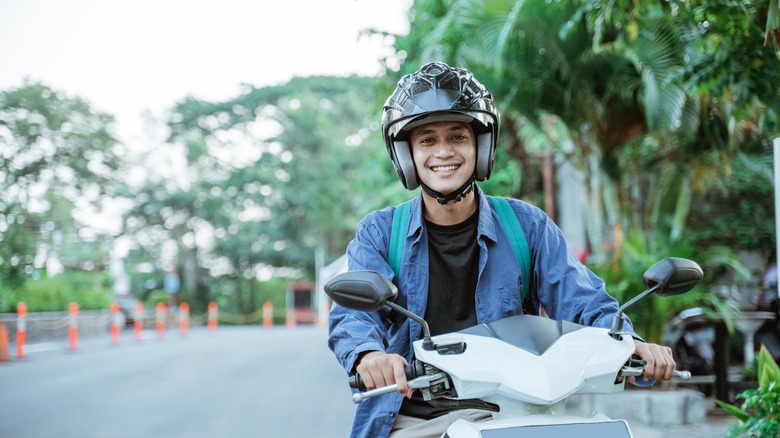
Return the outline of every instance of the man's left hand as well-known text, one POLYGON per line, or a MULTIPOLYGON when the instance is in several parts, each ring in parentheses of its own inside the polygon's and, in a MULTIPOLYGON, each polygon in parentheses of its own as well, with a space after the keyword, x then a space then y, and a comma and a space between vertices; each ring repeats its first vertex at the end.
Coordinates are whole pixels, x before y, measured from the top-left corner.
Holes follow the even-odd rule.
POLYGON ((645 361, 644 374, 644 379, 668 380, 673 377, 676 368, 676 364, 673 357, 671 348, 664 346, 655 344, 647 343, 634 339, 635 347, 635 354, 645 361))

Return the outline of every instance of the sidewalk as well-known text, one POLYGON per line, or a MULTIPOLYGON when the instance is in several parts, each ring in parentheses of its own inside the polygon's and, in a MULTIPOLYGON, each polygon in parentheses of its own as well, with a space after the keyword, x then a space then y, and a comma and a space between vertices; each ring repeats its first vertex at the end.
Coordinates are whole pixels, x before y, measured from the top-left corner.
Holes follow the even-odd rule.
POLYGON ((719 413, 711 412, 706 417, 705 422, 681 425, 667 426, 630 425, 634 438, 665 438, 674 437, 697 438, 721 438, 726 437, 729 426, 736 424, 736 420, 732 417, 724 413, 719 413))
POLYGON ((583 394, 572 396, 567 403, 567 410, 576 415, 586 416, 592 412, 599 412, 611 418, 626 419, 635 438, 663 438, 674 437, 697 438, 722 438, 726 436, 730 426, 736 424, 736 419, 718 407, 713 398, 707 398, 700 392, 680 388, 673 390, 628 390, 624 392, 612 394, 583 394))

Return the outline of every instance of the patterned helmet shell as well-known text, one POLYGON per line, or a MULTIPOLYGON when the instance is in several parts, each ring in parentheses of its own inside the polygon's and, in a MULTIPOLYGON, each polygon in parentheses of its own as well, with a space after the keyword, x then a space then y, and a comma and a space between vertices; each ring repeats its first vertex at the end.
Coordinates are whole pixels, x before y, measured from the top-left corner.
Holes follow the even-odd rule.
POLYGON ((416 72, 401 78, 395 90, 385 103, 382 112, 382 129, 385 143, 399 177, 405 188, 413 190, 420 186, 411 153, 409 141, 409 131, 416 126, 439 121, 457 121, 471 123, 477 138, 477 160, 475 174, 476 180, 481 181, 488 179, 491 173, 496 147, 500 116, 492 95, 469 71, 461 68, 454 68, 442 62, 432 62, 424 65, 416 72))

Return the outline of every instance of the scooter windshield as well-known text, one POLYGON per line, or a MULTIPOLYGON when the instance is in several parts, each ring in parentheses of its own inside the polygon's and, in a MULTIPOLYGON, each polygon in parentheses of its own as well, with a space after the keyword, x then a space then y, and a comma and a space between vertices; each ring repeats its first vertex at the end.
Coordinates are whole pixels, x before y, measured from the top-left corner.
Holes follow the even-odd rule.
POLYGON ((544 354, 559 338, 568 333, 584 328, 584 326, 566 321, 558 321, 532 315, 516 315, 491 323, 477 325, 461 331, 458 333, 495 338, 538 356, 544 354))

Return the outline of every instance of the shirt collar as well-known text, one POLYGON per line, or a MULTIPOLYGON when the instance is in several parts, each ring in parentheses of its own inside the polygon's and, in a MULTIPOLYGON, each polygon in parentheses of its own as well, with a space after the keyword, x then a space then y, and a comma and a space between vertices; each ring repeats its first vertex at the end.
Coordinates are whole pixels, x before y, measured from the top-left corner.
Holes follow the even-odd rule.
MULTIPOLYGON (((485 237, 493 241, 497 241, 496 223, 491 205, 486 196, 479 186, 475 184, 474 194, 479 198, 478 238, 485 237)), ((422 198, 423 194, 421 190, 420 195, 413 199, 410 215, 410 223, 407 235, 407 238, 421 232, 423 225, 422 205, 423 203, 422 198)))

